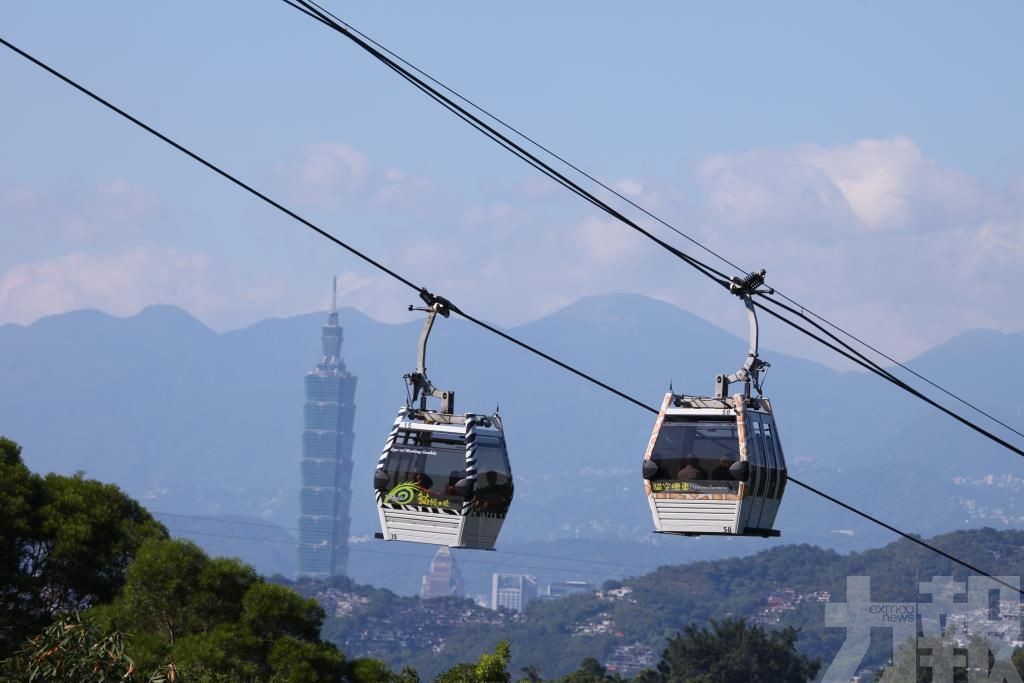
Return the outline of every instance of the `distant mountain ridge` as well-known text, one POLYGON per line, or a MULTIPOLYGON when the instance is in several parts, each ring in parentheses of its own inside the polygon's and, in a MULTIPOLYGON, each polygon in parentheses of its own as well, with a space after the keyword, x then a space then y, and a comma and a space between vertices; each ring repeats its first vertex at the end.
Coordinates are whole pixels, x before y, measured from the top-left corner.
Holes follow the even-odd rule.
MULTIPOLYGON (((48 317, 28 326, 0 326, 0 432, 24 444, 26 460, 35 471, 86 471, 89 476, 118 483, 156 512, 199 515, 236 515, 271 522, 288 532, 296 527, 303 376, 319 359, 321 313, 265 320, 239 330, 217 334, 179 308, 156 305, 125 319, 89 310, 48 317)), ((457 389, 457 410, 488 410, 499 404, 507 426, 517 496, 502 543, 527 545, 574 539, 620 544, 644 543, 699 557, 756 551, 773 543, 810 542, 834 548, 861 548, 889 538, 888 534, 791 486, 780 514, 781 541, 653 538, 638 467, 652 424, 651 415, 454 317, 436 324, 427 362, 435 384, 457 389)), ((971 525, 1015 526, 1024 522, 1024 505, 993 482, 1024 476, 1016 459, 930 408, 864 374, 834 371, 812 362, 773 352, 766 333, 764 356, 772 362, 769 387, 791 473, 912 532, 932 534, 971 525)), ((715 372, 736 367, 746 350, 746 342, 672 305, 641 296, 620 294, 586 298, 542 319, 510 329, 512 333, 656 407, 671 380, 677 391, 707 392, 715 372)), ((345 339, 341 355, 357 377, 353 535, 369 536, 377 526, 369 482, 374 461, 398 406, 406 399, 401 377, 413 367, 420 322, 385 325, 349 308, 339 313, 345 339)), ((974 330, 951 340, 909 363, 1014 423, 1024 423, 1024 399, 993 391, 1024 381, 1024 369, 1016 360, 1024 335, 974 330)), ((369 558, 352 569, 374 575, 379 565, 369 558)), ((408 587, 413 574, 395 580, 408 587)), ((283 543, 277 554, 295 554, 283 543)))

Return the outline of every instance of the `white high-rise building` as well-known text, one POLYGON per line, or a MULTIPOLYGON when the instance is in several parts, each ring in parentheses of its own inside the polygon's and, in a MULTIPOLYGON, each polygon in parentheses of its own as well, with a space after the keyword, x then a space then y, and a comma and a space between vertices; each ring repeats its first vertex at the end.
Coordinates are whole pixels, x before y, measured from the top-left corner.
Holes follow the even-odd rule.
POLYGON ((501 607, 517 612, 522 612, 537 595, 537 582, 534 576, 518 574, 492 574, 491 608, 496 610, 501 607))
POLYGON ((452 554, 448 547, 442 546, 438 550, 431 562, 429 572, 423 576, 421 584, 420 597, 424 599, 455 596, 460 598, 463 594, 463 581, 452 554))

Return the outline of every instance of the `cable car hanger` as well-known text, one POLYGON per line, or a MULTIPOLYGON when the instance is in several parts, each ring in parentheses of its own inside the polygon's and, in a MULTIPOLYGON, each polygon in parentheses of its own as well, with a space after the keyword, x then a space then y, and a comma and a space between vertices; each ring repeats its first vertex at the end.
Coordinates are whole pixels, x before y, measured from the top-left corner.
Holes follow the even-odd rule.
POLYGON ((755 306, 752 299, 753 295, 770 294, 774 292, 772 288, 758 289, 765 283, 766 269, 750 273, 743 278, 733 277, 729 285, 729 291, 743 300, 747 311, 749 326, 749 346, 747 356, 741 368, 731 375, 720 374, 715 377, 715 398, 723 399, 727 397, 730 384, 744 382, 744 396, 749 398, 752 383, 759 397, 762 393, 761 386, 761 376, 770 365, 758 357, 759 337, 759 330, 755 306))
POLYGON ((412 394, 409 403, 409 408, 419 399, 419 410, 427 411, 426 401, 428 395, 441 400, 441 406, 440 412, 450 414, 454 412, 454 390, 443 391, 435 388, 427 376, 426 371, 426 347, 436 316, 440 314, 447 319, 454 307, 447 299, 433 294, 424 288, 420 288, 419 297, 428 305, 424 307, 408 306, 409 311, 422 311, 428 313, 419 339, 416 371, 404 376, 412 388, 412 394))

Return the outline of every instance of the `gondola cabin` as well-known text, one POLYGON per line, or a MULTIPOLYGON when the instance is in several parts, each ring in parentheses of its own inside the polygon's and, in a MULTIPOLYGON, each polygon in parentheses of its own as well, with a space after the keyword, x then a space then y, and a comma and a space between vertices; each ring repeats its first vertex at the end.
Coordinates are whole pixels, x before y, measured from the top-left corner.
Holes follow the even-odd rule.
POLYGON ((647 495, 657 532, 686 535, 779 536, 773 527, 787 481, 787 470, 770 403, 767 399, 738 394, 730 398, 685 397, 669 393, 665 397, 644 457, 643 474, 647 495))
POLYGON ((501 420, 498 415, 453 415, 402 407, 386 442, 375 473, 374 485, 382 532, 378 535, 386 540, 408 541, 474 549, 493 549, 512 499, 513 485, 501 420))

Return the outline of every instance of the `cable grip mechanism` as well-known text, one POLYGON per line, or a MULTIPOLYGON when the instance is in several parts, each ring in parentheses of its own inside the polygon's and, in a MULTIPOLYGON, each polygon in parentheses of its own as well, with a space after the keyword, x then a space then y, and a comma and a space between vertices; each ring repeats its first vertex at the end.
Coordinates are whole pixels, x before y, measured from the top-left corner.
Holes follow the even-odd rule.
POLYGON ((421 288, 419 295, 427 307, 408 306, 409 311, 422 311, 428 314, 424 322, 418 345, 417 356, 417 369, 404 377, 412 388, 410 405, 419 400, 419 410, 427 410, 426 401, 428 395, 441 400, 441 413, 450 414, 454 412, 454 390, 440 390, 435 388, 427 376, 426 365, 426 352, 427 344, 436 316, 439 314, 446 318, 450 316, 453 306, 450 301, 443 297, 432 294, 426 288, 421 288))

